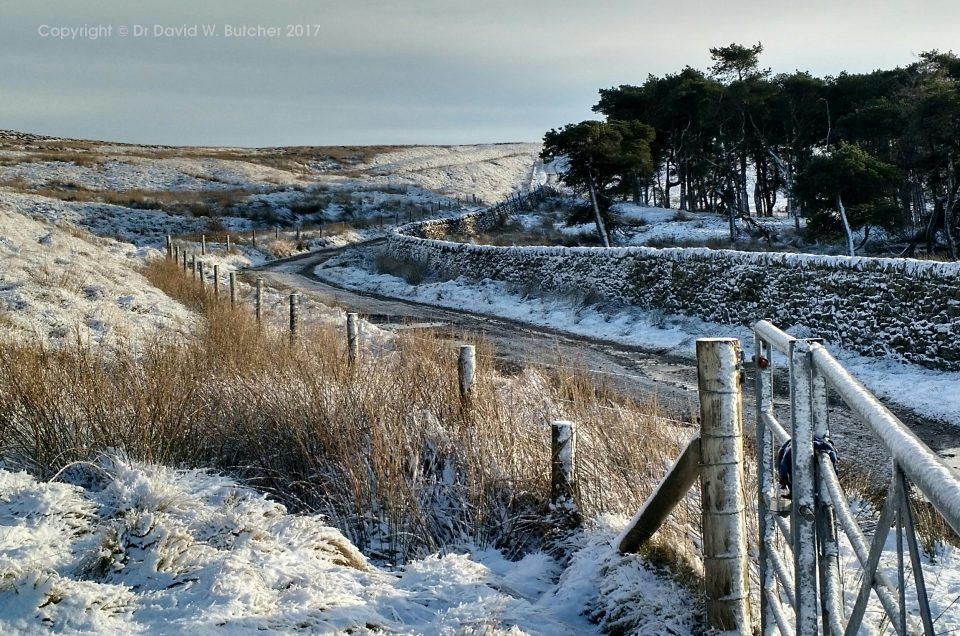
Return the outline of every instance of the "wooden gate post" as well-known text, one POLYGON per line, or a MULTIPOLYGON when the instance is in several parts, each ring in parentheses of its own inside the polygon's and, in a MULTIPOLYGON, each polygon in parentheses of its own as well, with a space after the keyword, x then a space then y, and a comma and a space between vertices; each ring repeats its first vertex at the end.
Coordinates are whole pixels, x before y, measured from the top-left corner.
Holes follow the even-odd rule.
POLYGON ((467 399, 472 391, 475 377, 476 362, 475 359, 475 345, 461 345, 459 350, 458 365, 458 372, 460 393, 461 399, 467 399))
POLYGON ((698 339, 696 343, 701 421, 701 492, 703 548, 707 625, 721 630, 737 630, 748 634, 752 629, 750 616, 742 420, 741 361, 739 340, 731 338, 698 339))

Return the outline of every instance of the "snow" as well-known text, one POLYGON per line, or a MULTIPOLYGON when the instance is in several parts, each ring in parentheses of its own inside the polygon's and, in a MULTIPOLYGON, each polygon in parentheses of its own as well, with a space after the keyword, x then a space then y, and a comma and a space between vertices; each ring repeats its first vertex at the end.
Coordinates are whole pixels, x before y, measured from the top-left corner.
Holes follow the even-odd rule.
POLYGON ((400 149, 379 155, 366 167, 371 173, 373 183, 410 184, 427 189, 472 199, 474 194, 479 200, 489 203, 500 201, 518 189, 527 189, 531 184, 533 164, 541 148, 540 144, 528 143, 492 144, 472 146, 421 146, 400 149))
POLYGON ((223 189, 234 187, 263 187, 303 183, 305 179, 300 175, 250 162, 221 159, 168 158, 144 156, 140 157, 109 157, 89 165, 60 161, 43 161, 17 164, 0 168, 0 182, 23 178, 30 186, 69 185, 95 190, 127 191, 136 189, 152 191, 157 190, 182 190, 223 189))
POLYGON ((184 333, 195 321, 193 314, 149 284, 136 270, 153 250, 140 250, 131 245, 94 237, 82 231, 58 228, 0 207, 0 301, 0 337, 33 338, 108 344, 123 341, 135 345, 161 331, 168 334, 184 333))
POLYGON ((649 569, 638 557, 617 555, 610 542, 622 520, 603 519, 576 539, 578 545, 567 568, 541 552, 511 563, 493 549, 429 556, 389 573, 373 566, 340 533, 315 516, 289 514, 282 506, 228 479, 200 471, 179 471, 106 457, 96 464, 71 465, 54 482, 42 483, 24 473, 0 472, 0 633, 25 634, 41 631, 113 633, 201 634, 256 631, 326 633, 333 632, 419 634, 600 634, 590 614, 615 615, 641 633, 690 634, 698 623, 689 610, 694 603, 685 590, 649 569))

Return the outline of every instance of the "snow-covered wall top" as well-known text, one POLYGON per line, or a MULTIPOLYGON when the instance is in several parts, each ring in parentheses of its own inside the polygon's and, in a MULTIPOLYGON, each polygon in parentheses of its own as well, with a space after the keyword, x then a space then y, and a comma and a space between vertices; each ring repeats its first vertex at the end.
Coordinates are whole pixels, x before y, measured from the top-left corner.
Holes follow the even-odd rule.
POLYGON ((634 247, 628 248, 499 247, 449 242, 438 238, 497 223, 496 212, 486 211, 463 218, 407 226, 391 236, 387 248, 394 257, 418 260, 439 276, 500 280, 528 289, 577 292, 592 298, 694 316, 714 322, 749 325, 762 317, 785 329, 801 327, 813 334, 866 355, 890 355, 932 368, 960 370, 960 313, 960 264, 898 259, 742 252, 727 250, 634 247))

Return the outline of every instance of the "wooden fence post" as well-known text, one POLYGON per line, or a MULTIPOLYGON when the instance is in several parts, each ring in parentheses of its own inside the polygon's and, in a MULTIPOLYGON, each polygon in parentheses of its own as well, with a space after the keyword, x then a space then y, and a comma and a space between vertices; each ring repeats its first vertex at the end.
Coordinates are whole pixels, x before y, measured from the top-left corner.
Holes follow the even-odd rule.
POLYGON ((359 352, 358 331, 358 314, 354 313, 347 313, 347 340, 349 361, 351 365, 356 364, 359 352))
POLYGON ((206 239, 205 234, 201 234, 201 256, 205 256, 206 254, 206 239))
POLYGON ((701 492, 703 548, 707 626, 722 630, 738 630, 745 634, 752 630, 749 601, 748 567, 741 394, 742 372, 739 340, 731 338, 709 338, 696 341, 701 421, 701 492))
POLYGON ((289 302, 290 330, 290 336, 291 342, 295 340, 298 334, 299 324, 299 301, 300 295, 296 292, 290 293, 289 302))
POLYGON ((570 421, 554 421, 551 425, 551 510, 555 512, 577 516, 575 500, 576 486, 575 466, 576 450, 576 433, 575 424, 570 421))
POLYGON ((231 309, 236 309, 236 272, 231 271, 229 274, 230 300, 231 305, 231 309))
POLYGON ((174 250, 174 254, 173 259, 174 265, 178 265, 180 258, 180 253, 179 244, 174 244, 173 248, 174 250))
POLYGON ((280 230, 279 226, 275 226, 275 240, 279 240, 280 238, 280 230))
POLYGON ((262 323, 263 292, 263 278, 256 278, 255 312, 257 325, 260 327, 262 323))
POLYGON ((201 289, 205 289, 204 266, 204 261, 197 261, 197 273, 200 281, 201 289))
POLYGON ((191 254, 191 258, 190 267, 192 274, 192 278, 196 281, 197 275, 197 259, 195 254, 191 254))
POLYGON ((185 250, 182 253, 182 267, 184 274, 186 274, 188 270, 188 256, 185 250))
POLYGON ((256 231, 254 227, 251 231, 251 238, 252 246, 255 247, 257 246, 256 231))
POLYGON ((172 238, 169 234, 166 237, 166 244, 167 260, 173 260, 173 245, 172 238))
POLYGON ((226 251, 228 254, 231 250, 231 238, 229 233, 227 233, 226 236, 226 251))
POLYGON ((214 263, 213 270, 213 283, 214 295, 215 301, 219 302, 219 265, 214 263))
POLYGON ((458 365, 458 373, 460 393, 461 399, 466 400, 472 392, 475 376, 476 363, 475 358, 475 345, 461 345, 459 350, 458 365))

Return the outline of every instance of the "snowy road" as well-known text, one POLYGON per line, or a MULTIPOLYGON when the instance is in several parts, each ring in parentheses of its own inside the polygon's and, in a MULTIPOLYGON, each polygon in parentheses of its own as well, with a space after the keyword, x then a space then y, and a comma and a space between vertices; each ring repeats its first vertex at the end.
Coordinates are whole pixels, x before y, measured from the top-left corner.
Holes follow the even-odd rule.
MULTIPOLYGON (((372 249, 378 241, 356 246, 321 251, 267 264, 258 269, 273 286, 298 289, 320 301, 359 313, 380 326, 431 326, 454 341, 482 339, 494 345, 500 369, 510 369, 523 364, 558 365, 586 369, 628 395, 641 399, 656 395, 659 404, 676 419, 690 421, 699 411, 696 387, 696 369, 692 360, 654 350, 533 326, 509 319, 444 308, 363 291, 349 289, 320 278, 314 271, 317 265, 347 250, 372 249)), ((879 483, 889 482, 889 461, 884 451, 878 446, 871 433, 858 423, 843 405, 832 403, 830 414, 832 435, 843 457, 855 458, 862 466, 874 471, 879 483)), ((960 471, 960 430, 953 426, 888 403, 892 411, 955 470, 960 471)), ((746 431, 753 431, 755 406, 749 388, 753 386, 751 365, 748 361, 744 413, 746 431)), ((782 421, 788 417, 789 406, 785 392, 777 398, 777 409, 782 421)))

